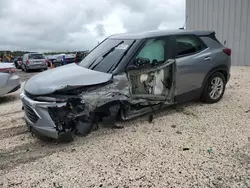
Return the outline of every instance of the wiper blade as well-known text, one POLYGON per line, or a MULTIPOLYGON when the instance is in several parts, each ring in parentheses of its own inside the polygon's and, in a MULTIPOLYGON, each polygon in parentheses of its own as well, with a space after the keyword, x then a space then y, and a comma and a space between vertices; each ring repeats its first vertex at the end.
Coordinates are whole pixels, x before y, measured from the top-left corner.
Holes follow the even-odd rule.
MULTIPOLYGON (((105 53, 102 55, 102 60, 95 64, 91 69, 93 70, 96 66, 100 64, 105 57, 113 51, 114 51, 116 47, 117 47, 121 44, 125 42, 123 41, 120 42, 105 53)), ((93 64, 92 62, 91 65, 88 67, 90 68, 94 63, 95 61, 96 62, 97 59, 99 59, 99 57, 95 60, 94 60, 93 64)))
POLYGON ((114 63, 107 72, 108 72, 112 71, 116 69, 120 62, 124 57, 124 55, 125 57, 127 53, 136 41, 135 39, 130 46, 125 50, 125 53, 124 51, 121 57, 117 62, 118 63, 114 63))
POLYGON ((116 45, 106 52, 102 57, 104 58, 113 51, 114 51, 116 47, 117 47, 121 44, 125 42, 123 41, 122 41, 116 45))
POLYGON ((94 64, 99 57, 95 59, 88 67, 88 69, 94 64))

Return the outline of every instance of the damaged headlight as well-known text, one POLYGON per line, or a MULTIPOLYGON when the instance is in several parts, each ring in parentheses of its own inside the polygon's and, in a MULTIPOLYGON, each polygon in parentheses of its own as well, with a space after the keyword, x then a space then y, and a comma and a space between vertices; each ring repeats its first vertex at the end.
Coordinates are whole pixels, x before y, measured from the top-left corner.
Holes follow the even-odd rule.
POLYGON ((83 103, 81 103, 81 99, 77 98, 69 98, 67 101, 66 105, 63 105, 59 107, 57 106, 52 107, 48 107, 48 111, 50 115, 56 126, 57 130, 62 131, 68 130, 71 129, 71 130, 75 128, 77 120, 78 121, 79 121, 79 117, 84 117, 82 116, 86 115, 85 108, 85 104, 83 103))
POLYGON ((45 96, 41 96, 34 98, 38 101, 45 102, 59 102, 64 103, 62 102, 67 102, 68 99, 60 98, 51 97, 45 96))

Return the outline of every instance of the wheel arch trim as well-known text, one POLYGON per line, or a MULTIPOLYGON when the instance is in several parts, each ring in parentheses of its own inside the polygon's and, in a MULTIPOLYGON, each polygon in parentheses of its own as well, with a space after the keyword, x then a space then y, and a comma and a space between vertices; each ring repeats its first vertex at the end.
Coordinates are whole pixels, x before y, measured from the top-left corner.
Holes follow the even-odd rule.
POLYGON ((224 65, 220 65, 218 66, 217 66, 213 68, 208 72, 203 80, 202 85, 202 90, 200 91, 203 91, 206 83, 209 77, 213 74, 217 72, 220 72, 225 76, 223 73, 224 71, 226 74, 226 82, 228 82, 230 76, 229 71, 229 70, 228 66, 224 65))

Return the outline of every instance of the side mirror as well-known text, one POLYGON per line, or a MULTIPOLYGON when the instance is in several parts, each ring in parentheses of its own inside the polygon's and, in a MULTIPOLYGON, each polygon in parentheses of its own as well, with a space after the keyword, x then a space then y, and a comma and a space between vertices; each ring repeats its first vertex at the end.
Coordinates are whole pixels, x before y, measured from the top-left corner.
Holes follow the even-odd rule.
POLYGON ((137 66, 141 66, 147 64, 151 63, 149 62, 151 61, 147 58, 143 58, 139 57, 140 58, 136 58, 136 62, 135 62, 137 66))

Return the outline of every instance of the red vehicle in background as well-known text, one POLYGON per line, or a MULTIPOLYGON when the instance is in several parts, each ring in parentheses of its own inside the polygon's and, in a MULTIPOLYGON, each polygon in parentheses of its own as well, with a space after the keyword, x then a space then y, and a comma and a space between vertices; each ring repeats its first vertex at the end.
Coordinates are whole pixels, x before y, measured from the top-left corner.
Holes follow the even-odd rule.
POLYGON ((48 60, 50 59, 45 59, 46 62, 49 68, 50 67, 52 66, 52 61, 48 60))
POLYGON ((17 69, 21 69, 22 63, 22 59, 23 58, 19 57, 15 60, 14 61, 15 66, 17 69))

